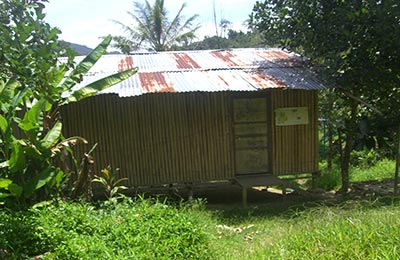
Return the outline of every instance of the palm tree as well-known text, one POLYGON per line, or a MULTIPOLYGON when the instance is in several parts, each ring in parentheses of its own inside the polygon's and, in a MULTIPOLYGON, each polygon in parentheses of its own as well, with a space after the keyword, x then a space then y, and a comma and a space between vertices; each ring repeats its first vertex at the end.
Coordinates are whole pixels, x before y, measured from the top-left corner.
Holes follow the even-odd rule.
MULTIPOLYGON (((181 8, 172 21, 168 20, 168 13, 164 5, 164 0, 155 0, 153 7, 147 0, 146 0, 144 5, 139 2, 134 2, 134 13, 128 12, 135 22, 134 28, 117 21, 114 21, 122 26, 124 30, 128 33, 128 37, 118 36, 114 38, 116 48, 122 45, 126 46, 128 42, 132 48, 131 52, 134 48, 145 47, 155 51, 163 51, 170 50, 174 45, 187 44, 191 39, 195 38, 195 31, 200 27, 197 25, 193 25, 198 15, 194 15, 187 19, 182 15, 182 11, 186 7, 186 3, 182 4, 181 8)), ((126 47, 123 52, 127 52, 126 47)))

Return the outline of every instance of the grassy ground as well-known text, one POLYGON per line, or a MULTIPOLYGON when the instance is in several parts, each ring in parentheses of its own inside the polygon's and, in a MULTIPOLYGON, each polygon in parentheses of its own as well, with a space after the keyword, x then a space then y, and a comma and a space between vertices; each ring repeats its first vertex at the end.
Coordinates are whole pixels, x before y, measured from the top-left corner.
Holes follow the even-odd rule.
MULTIPOLYGON (((226 197, 227 190, 222 190, 206 203, 202 202, 181 203, 139 199, 133 200, 129 199, 122 203, 107 202, 95 204, 58 202, 39 206, 23 212, 11 212, 5 209, 0 209, 0 259, 29 259, 38 255, 46 259, 400 259, 400 198, 377 196, 367 198, 334 196, 327 197, 319 195, 303 196, 296 194, 283 195, 264 191, 253 191, 249 193, 249 207, 245 209, 241 208, 240 189, 235 189, 226 197)), ((354 169, 353 180, 367 180, 372 172, 372 176, 384 179, 392 170, 393 162, 384 160, 381 164, 376 164, 374 169, 354 169)))
POLYGON ((348 201, 339 204, 330 206, 319 204, 304 206, 300 205, 294 206, 278 214, 260 214, 266 208, 257 208, 247 217, 238 217, 237 213, 221 219, 221 224, 216 226, 214 231, 215 241, 213 249, 216 250, 215 259, 399 259, 400 255, 400 221, 398 217, 400 210, 398 203, 386 202, 362 202, 348 201))

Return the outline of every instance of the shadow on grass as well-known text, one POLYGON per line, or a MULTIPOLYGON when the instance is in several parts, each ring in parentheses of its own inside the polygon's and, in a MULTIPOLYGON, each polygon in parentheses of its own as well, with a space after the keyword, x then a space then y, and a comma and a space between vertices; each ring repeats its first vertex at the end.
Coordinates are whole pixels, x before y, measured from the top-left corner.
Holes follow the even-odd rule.
POLYGON ((233 185, 210 190, 200 190, 194 193, 195 198, 200 198, 206 201, 206 209, 211 212, 213 216, 225 223, 235 225, 259 219, 272 218, 277 217, 291 219, 296 217, 301 212, 320 207, 339 207, 345 209, 354 209, 355 207, 370 208, 376 208, 395 204, 400 206, 400 197, 376 194, 365 196, 358 194, 351 193, 344 195, 339 195, 329 192, 308 193, 307 195, 294 193, 284 195, 276 192, 270 192, 265 189, 261 190, 257 189, 250 189, 248 192, 248 205, 245 209, 242 204, 241 188, 233 185))

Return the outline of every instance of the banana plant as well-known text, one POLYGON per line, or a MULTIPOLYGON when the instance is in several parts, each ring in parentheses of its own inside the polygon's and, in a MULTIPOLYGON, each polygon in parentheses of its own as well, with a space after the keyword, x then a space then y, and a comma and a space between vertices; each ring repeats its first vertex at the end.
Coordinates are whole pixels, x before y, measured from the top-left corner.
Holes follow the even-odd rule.
POLYGON ((0 204, 5 198, 13 197, 20 201, 40 199, 38 191, 45 186, 49 190, 59 188, 66 175, 57 164, 57 158, 63 147, 67 147, 79 142, 86 142, 85 138, 77 137, 64 138, 62 134, 62 123, 57 116, 57 111, 60 106, 79 101, 122 81, 133 75, 137 72, 137 68, 135 68, 106 77, 78 89, 73 89, 80 81, 80 76, 86 74, 105 52, 111 41, 111 36, 108 36, 71 71, 66 75, 51 83, 53 87, 49 92, 38 95, 32 95, 33 90, 29 88, 24 88, 18 81, 11 79, 0 81, 0 173, 0 204), (67 92, 71 94, 66 96, 62 95, 67 92), (32 100, 32 96, 39 97, 32 100))

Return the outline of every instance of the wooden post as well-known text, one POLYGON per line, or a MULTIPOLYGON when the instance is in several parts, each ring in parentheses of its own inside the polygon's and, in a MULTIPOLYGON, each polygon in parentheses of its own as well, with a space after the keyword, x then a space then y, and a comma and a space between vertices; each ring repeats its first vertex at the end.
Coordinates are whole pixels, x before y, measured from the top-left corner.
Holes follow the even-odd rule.
POLYGON ((242 187, 242 203, 244 208, 248 207, 247 206, 247 187, 243 186, 242 187))
POLYGON ((317 187, 317 178, 319 177, 320 173, 321 172, 313 172, 312 175, 312 188, 314 191, 317 187))
POLYGON ((193 199, 193 192, 194 194, 193 189, 193 185, 192 183, 188 183, 187 185, 188 195, 188 201, 192 201, 193 199))

